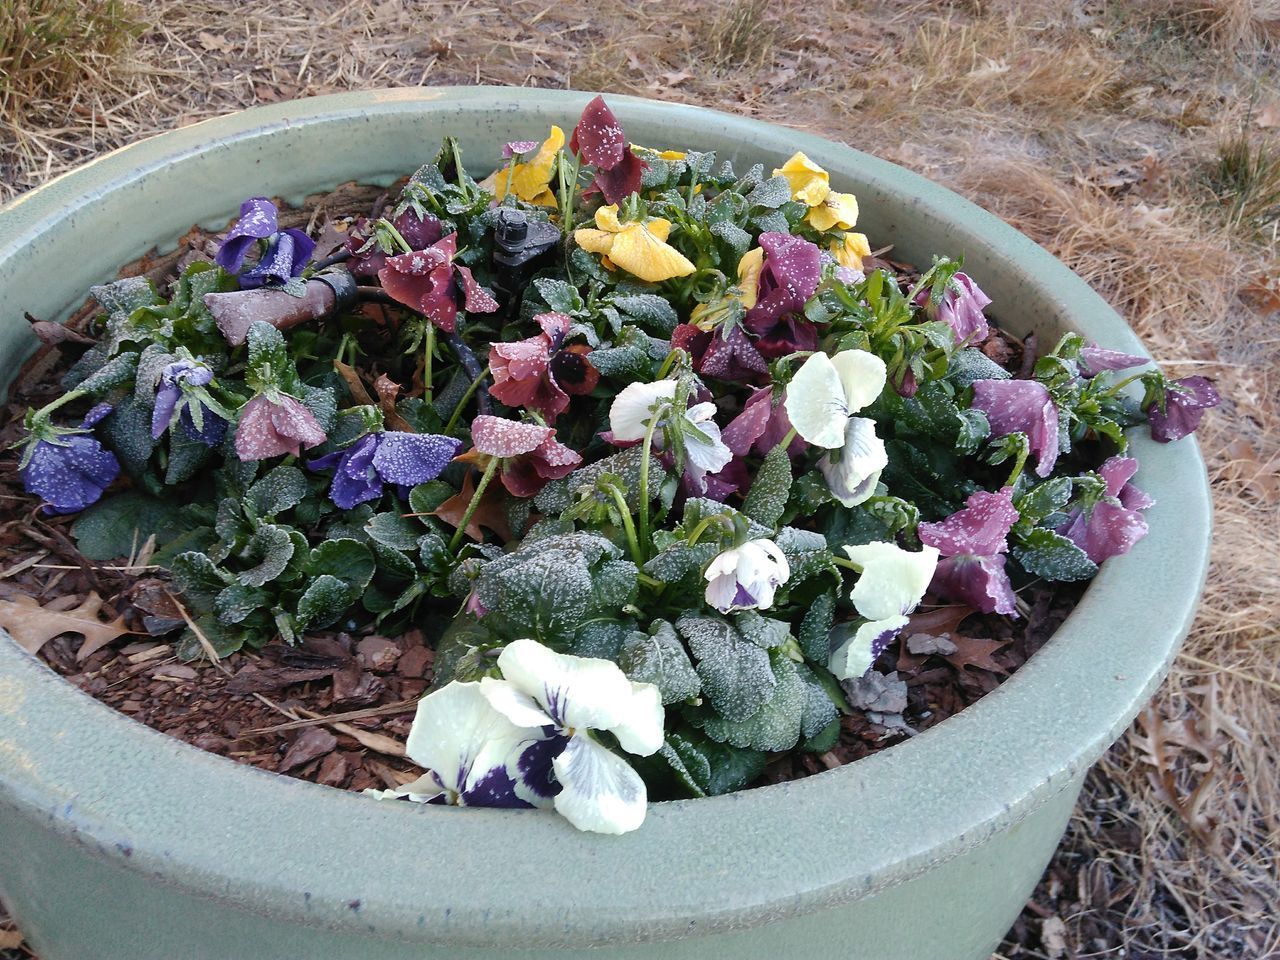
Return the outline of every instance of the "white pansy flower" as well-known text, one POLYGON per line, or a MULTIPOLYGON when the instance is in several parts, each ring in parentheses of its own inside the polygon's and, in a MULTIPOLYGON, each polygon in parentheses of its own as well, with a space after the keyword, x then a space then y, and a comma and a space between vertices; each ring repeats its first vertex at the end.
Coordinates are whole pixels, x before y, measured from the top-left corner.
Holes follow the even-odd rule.
POLYGON ((847 419, 873 402, 884 388, 887 378, 887 369, 880 358, 866 351, 854 349, 841 352, 832 358, 821 352, 812 354, 800 368, 787 386, 784 403, 788 417, 799 435, 809 443, 829 449, 838 449, 845 444, 847 419))
POLYGON ((776 588, 787 581, 790 575, 789 565, 782 551, 770 540, 761 538, 749 541, 741 546, 724 551, 714 558, 703 574, 708 583, 705 592, 706 602, 722 613, 748 609, 768 609, 772 605, 776 588))
POLYGON ((716 409, 714 403, 706 402, 691 406, 682 420, 680 435, 683 442, 689 472, 699 481, 706 474, 717 474, 726 467, 734 456, 722 440, 720 428, 712 419, 716 409))
POLYGON ((881 473, 888 463, 887 453, 883 440, 875 434, 875 422, 867 418, 851 417, 846 420, 844 444, 837 450, 828 451, 817 463, 831 493, 846 507, 853 507, 870 498, 875 491, 881 473))
POLYGON ((907 551, 890 542, 875 542, 867 544, 843 547, 849 558, 862 569, 850 596, 860 616, 872 621, 885 620, 910 613, 920 602, 932 579, 939 557, 938 548, 925 545, 920 552, 907 551))
POLYGON ((615 399, 610 409, 610 428, 614 441, 632 441, 644 439, 655 416, 662 431, 655 445, 667 449, 683 449, 686 470, 695 484, 701 485, 706 474, 718 474, 732 460, 733 454, 723 442, 719 426, 712 420, 717 407, 709 402, 695 404, 676 415, 674 402, 678 383, 673 380, 661 380, 651 383, 633 383, 624 388, 615 399))
POLYGON ((677 385, 676 380, 661 380, 651 383, 632 383, 625 387, 615 398, 610 408, 610 429, 615 440, 622 441, 632 441, 641 440, 645 437, 649 423, 654 416, 661 416, 664 406, 669 407, 674 398, 677 385))
POLYGON ((830 656, 829 669, 839 680, 852 679, 865 675, 878 657, 908 622, 906 615, 897 615, 882 620, 864 621, 837 648, 830 656))

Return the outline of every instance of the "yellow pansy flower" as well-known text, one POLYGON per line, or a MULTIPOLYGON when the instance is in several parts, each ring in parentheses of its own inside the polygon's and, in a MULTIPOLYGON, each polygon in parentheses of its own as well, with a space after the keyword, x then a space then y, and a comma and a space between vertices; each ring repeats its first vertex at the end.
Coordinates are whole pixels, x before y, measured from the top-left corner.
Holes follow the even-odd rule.
POLYGON ((551 175, 558 152, 564 147, 566 140, 563 130, 558 126, 553 125, 547 138, 532 157, 522 163, 513 159, 511 164, 496 171, 482 182, 481 186, 494 192, 498 202, 506 196, 509 182, 511 192, 524 202, 545 206, 557 206, 557 199, 550 185, 551 175))
POLYGON ((790 185, 792 199, 800 201, 811 207, 821 204, 830 191, 830 175, 822 168, 813 162, 802 152, 797 152, 780 168, 774 168, 772 175, 785 177, 790 185))
POLYGON ((690 322, 704 330, 713 330, 719 325, 733 300, 739 301, 747 311, 757 304, 759 279, 763 267, 764 249, 757 247, 743 255, 737 267, 738 279, 735 292, 731 291, 725 295, 707 303, 700 303, 693 308, 690 315, 690 322))
POLYGON ((863 233, 845 233, 842 239, 831 241, 829 250, 838 263, 847 268, 859 271, 863 271, 863 258, 870 256, 871 250, 868 239, 863 233))
POLYGON ((632 147, 643 152, 655 155, 656 157, 665 161, 676 161, 685 159, 686 153, 682 151, 670 150, 658 150, 653 148, 632 144, 632 147))
POLYGON ((645 281, 657 282, 692 274, 696 267, 678 251, 666 243, 671 225, 669 221, 659 218, 621 223, 618 218, 618 206, 614 204, 597 209, 595 216, 596 228, 580 228, 574 231, 574 239, 580 247, 589 252, 601 254, 618 267, 645 281))
POLYGON ((849 231, 856 223, 859 211, 856 197, 852 194, 830 191, 820 203, 811 207, 806 216, 807 221, 820 233, 836 228, 849 231))

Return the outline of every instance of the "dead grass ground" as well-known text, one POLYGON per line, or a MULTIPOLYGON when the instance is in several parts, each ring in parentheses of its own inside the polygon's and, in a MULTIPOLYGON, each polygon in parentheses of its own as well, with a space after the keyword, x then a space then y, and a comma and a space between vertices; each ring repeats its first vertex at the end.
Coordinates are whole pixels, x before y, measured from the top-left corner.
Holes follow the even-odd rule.
MULTIPOLYGON (((796 0, 687 0, 677 8, 652 0, 590 8, 544 0, 260 1, 251 9, 203 0, 156 0, 133 9, 141 30, 120 56, 88 55, 72 83, 27 91, 0 113, 0 201, 85 160, 146 135, 246 106, 298 96, 391 85, 490 83, 606 90, 698 103, 809 129, 896 161, 958 189, 1034 237, 1085 277, 1125 315, 1167 368, 1216 377, 1225 402, 1200 435, 1216 496, 1217 526, 1208 591, 1196 628, 1157 702, 1094 772, 1060 854, 999 954, 1002 958, 1280 958, 1280 567, 1275 559, 1280 538, 1280 265, 1280 4, 1273 0, 973 0, 802 4, 796 0)), ((0 0, 0 24, 39 6, 100 7, 104 4, 0 0)), ((7 69, 0 44, 0 90, 7 69)))

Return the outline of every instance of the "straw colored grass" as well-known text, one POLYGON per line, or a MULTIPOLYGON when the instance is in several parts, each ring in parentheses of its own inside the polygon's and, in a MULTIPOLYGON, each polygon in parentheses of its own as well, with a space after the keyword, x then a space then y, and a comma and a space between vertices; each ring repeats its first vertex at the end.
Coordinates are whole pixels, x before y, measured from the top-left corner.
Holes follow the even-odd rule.
POLYGON ((1117 0, 1113 3, 913 0, 812 5, 793 0, 689 0, 677 8, 652 0, 586 7, 543 0, 361 0, 337 5, 315 0, 262 0, 251 7, 200 0, 155 0, 147 5, 147 31, 107 55, 79 53, 94 69, 55 89, 24 84, 0 113, 0 202, 116 145, 217 114, 290 97, 396 85, 489 83, 604 90, 698 103, 808 129, 892 159, 958 189, 1049 247, 1115 305, 1172 372, 1215 377, 1225 404, 1209 416, 1200 437, 1214 491, 1216 526, 1206 598, 1184 652, 1151 708, 1092 774, 1063 848, 999 956, 1005 958, 1119 957, 1254 960, 1280 954, 1280 562, 1280 335, 1280 245, 1274 220, 1280 131, 1280 4, 1275 0, 1117 0))

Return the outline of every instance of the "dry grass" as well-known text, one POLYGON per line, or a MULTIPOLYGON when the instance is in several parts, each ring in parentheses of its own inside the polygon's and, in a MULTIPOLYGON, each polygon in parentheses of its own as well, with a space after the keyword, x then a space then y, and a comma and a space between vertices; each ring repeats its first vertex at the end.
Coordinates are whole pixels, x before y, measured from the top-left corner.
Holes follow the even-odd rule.
POLYGON ((1253 960, 1280 955, 1280 588, 1280 336, 1280 250, 1275 219, 1280 113, 1280 4, 1273 0, 1054 0, 1033 4, 1004 0, 877 0, 812 7, 795 0, 688 0, 677 13, 657 0, 581 9, 549 0, 357 0, 339 5, 313 0, 264 0, 250 8, 202 0, 153 0, 137 45, 121 49, 101 79, 52 92, 29 89, 12 122, 0 118, 0 201, 116 145, 213 115, 284 98, 379 86, 483 82, 624 92, 698 103, 817 131, 887 157, 959 189, 1047 246, 1108 297, 1173 371, 1214 376, 1226 402, 1208 419, 1201 440, 1213 485, 1217 524, 1206 600, 1185 652, 1148 715, 1093 773, 1063 849, 1001 954, 1005 958, 1121 957, 1253 960))

